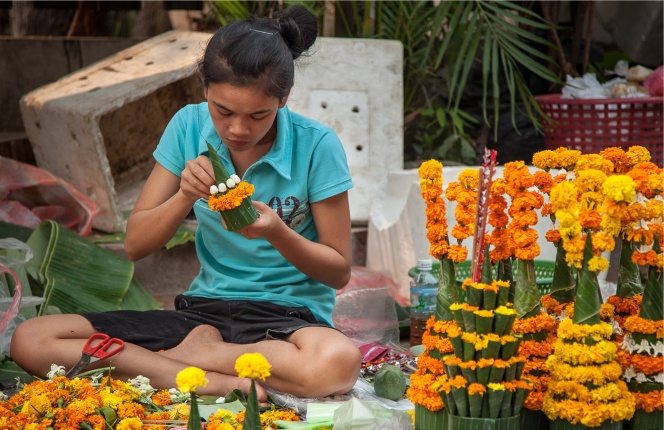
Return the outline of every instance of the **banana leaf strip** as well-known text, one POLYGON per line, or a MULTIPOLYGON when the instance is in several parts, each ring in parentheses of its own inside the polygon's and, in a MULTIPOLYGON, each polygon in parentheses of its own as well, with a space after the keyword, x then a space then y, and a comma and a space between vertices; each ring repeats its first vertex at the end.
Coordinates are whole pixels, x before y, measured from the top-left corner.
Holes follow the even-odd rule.
POLYGON ((602 301, 600 296, 597 278, 595 273, 589 270, 588 265, 589 260, 593 257, 592 242, 591 235, 587 234, 582 268, 579 277, 579 281, 577 289, 574 310, 573 323, 578 324, 586 324, 591 325, 600 323, 600 318, 599 314, 602 301))
POLYGON ((435 314, 437 320, 444 321, 450 321, 454 319, 453 313, 450 309, 451 304, 459 302, 458 292, 456 282, 455 269, 454 262, 450 259, 444 256, 440 259, 441 275, 441 280, 439 284, 435 314))

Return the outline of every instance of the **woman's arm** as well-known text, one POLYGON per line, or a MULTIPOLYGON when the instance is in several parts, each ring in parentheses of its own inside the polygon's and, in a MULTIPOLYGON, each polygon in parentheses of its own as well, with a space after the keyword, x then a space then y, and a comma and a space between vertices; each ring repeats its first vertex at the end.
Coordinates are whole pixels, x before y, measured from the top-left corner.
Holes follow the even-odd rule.
POLYGON ((262 202, 254 202, 255 206, 261 215, 257 221, 239 232, 249 239, 262 236, 272 244, 288 261, 301 271, 315 280, 336 289, 342 288, 350 281, 352 248, 351 241, 351 227, 350 214, 347 191, 327 199, 311 204, 311 212, 318 232, 319 242, 313 242, 300 235, 285 224, 273 210, 262 202))
POLYGON ((140 194, 127 222, 125 249, 130 259, 135 261, 143 258, 161 248, 170 240, 191 210, 197 199, 208 197, 210 185, 215 183, 210 160, 204 155, 187 162, 180 179, 157 162, 140 194))

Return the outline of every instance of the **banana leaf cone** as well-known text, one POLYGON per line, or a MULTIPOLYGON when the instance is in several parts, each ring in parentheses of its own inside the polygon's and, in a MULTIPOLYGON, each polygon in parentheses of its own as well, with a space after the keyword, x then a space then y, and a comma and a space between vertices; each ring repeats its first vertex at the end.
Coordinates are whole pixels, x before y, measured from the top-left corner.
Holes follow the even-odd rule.
POLYGON ((457 410, 458 415, 464 417, 469 417, 469 404, 467 391, 467 387, 458 387, 452 386, 451 392, 452 392, 457 410))
MULTIPOLYGON (((649 320, 660 321, 664 318, 664 288, 662 275, 662 271, 658 271, 656 266, 651 265, 648 270, 646 283, 643 295, 642 303, 639 312, 639 317, 649 320)), ((661 252, 658 235, 655 235, 653 249, 659 257, 661 252)))
POLYGON ((463 304, 457 302, 451 305, 451 309, 453 316, 454 319, 457 325, 462 331, 466 331, 465 325, 464 322, 462 310, 463 308, 463 304))
POLYGON ((579 277, 579 281, 576 293, 574 308, 573 324, 584 324, 591 325, 600 323, 600 309, 602 301, 599 292, 599 286, 595 272, 589 271, 588 264, 589 260, 593 257, 592 242, 591 234, 587 234, 584 252, 583 265, 579 277))
POLYGON ((575 296, 575 286, 576 286, 573 269, 569 267, 566 261, 566 252, 561 243, 558 243, 556 251, 556 256, 554 270, 551 287, 551 297, 555 299, 560 303, 569 303, 573 301, 575 296))
POLYGON ((475 356, 475 345, 474 343, 463 340, 463 356, 462 361, 466 362, 474 360, 475 356))
POLYGON ((529 390, 525 388, 521 387, 517 387, 513 395, 513 415, 519 415, 523 407, 526 397, 529 392, 529 390))
POLYGON ((480 287, 484 284, 480 283, 474 283, 466 285, 466 295, 467 303, 471 306, 475 307, 480 308, 482 307, 483 295, 483 288, 476 288, 472 285, 480 286, 480 287))
POLYGON ((505 281, 509 282, 510 287, 508 289, 506 300, 502 305, 508 302, 514 303, 514 287, 513 270, 511 257, 505 260, 501 260, 496 263, 496 280, 505 281))
POLYGON ((481 358, 488 359, 496 359, 500 357, 501 342, 490 339, 486 347, 482 349, 481 354, 481 358))
POLYGON ((420 405, 415 405, 415 430, 442 429, 449 429, 449 416, 447 407, 441 410, 433 412, 429 410, 424 406, 420 405))
POLYGON ((495 366, 491 366, 490 374, 489 379, 489 383, 496 383, 503 382, 506 369, 505 367, 500 367, 493 365, 495 366))
POLYGON ((499 312, 494 312, 494 333, 500 336, 511 333, 507 329, 509 322, 511 318, 511 315, 506 314, 499 312))
POLYGON ((251 382, 249 394, 247 398, 247 401, 245 413, 245 417, 243 425, 243 429, 250 430, 262 430, 262 427, 260 419, 260 414, 257 397, 257 394, 255 386, 255 380, 252 379, 251 382))
POLYGON ((488 388, 487 391, 483 397, 483 404, 481 416, 483 418, 490 418, 490 412, 489 401, 488 388))
POLYGON ((476 369, 477 378, 477 382, 483 385, 485 385, 489 383, 489 379, 492 366, 488 365, 490 366, 485 366, 483 367, 477 366, 476 369))
POLYGON ((443 390, 439 391, 444 404, 447 411, 450 415, 457 415, 458 413, 455 400, 450 387, 448 385, 447 390, 443 390))
POLYGON ((196 394, 193 390, 190 394, 191 398, 191 404, 190 413, 187 425, 187 430, 202 430, 201 418, 198 406, 198 403, 196 394))
POLYGON ((629 421, 631 430, 662 430, 664 427, 664 414, 662 410, 658 410, 656 409, 651 412, 647 412, 642 409, 637 409, 634 414, 633 418, 629 421))
MULTIPOLYGON (((240 205, 232 209, 220 211, 222 217, 229 231, 236 231, 245 227, 253 223, 260 216, 254 207, 250 198, 245 198, 240 205)), ((230 177, 214 147, 208 142, 206 142, 208 149, 209 155, 213 168, 217 184, 225 184, 230 177)))
POLYGON ((441 280, 439 284, 435 314, 437 320, 442 321, 451 321, 454 317, 450 305, 459 302, 458 292, 456 284, 454 261, 444 256, 440 260, 441 280))
POLYGON ((487 334, 491 333, 493 328, 494 316, 491 311, 475 311, 475 326, 477 334, 487 334), (488 316, 487 317, 486 313, 491 312, 492 315, 488 316))
POLYGON ((496 301, 496 307, 505 306, 509 302, 514 302, 510 300, 510 291, 515 282, 511 282, 506 285, 500 285, 499 288, 496 301))
POLYGON ((500 414, 504 397, 507 390, 503 389, 494 389, 490 384, 487 388, 488 401, 489 405, 489 418, 498 418, 500 414))
POLYGON ((460 368, 461 372, 463 376, 468 382, 469 384, 478 382, 476 371, 476 367, 474 366, 470 367, 461 365, 460 368))
POLYGON ((525 361, 520 361, 516 362, 517 367, 516 368, 515 379, 517 380, 521 380, 521 378, 525 365, 525 361))
POLYGON ((449 379, 453 379, 455 377, 459 374, 461 370, 459 366, 459 358, 454 355, 448 355, 442 360, 445 373, 449 379))
POLYGON ((480 282, 486 284, 492 284, 494 280, 490 257, 489 249, 489 245, 487 244, 485 245, 484 256, 481 271, 480 282))
POLYGON ((644 292, 644 286, 641 281, 640 271, 638 265, 632 261, 632 257, 634 250, 633 242, 623 239, 621 243, 620 265, 617 283, 616 295, 622 299, 631 297, 644 292))
POLYGON ((469 407, 470 417, 475 418, 479 418, 481 417, 484 400, 484 395, 481 393, 475 393, 471 395, 468 395, 469 401, 469 407))
POLYGON ((505 367, 505 372, 503 377, 504 381, 511 382, 515 380, 516 378, 517 364, 516 362, 512 362, 506 369, 505 367))
POLYGON ((460 335, 456 336, 450 336, 448 337, 452 345, 454 353, 455 356, 462 360, 463 360, 464 356, 464 343, 460 335))
POLYGON ((518 347, 520 343, 521 337, 519 336, 512 336, 513 340, 508 338, 504 343, 501 341, 502 345, 501 350, 501 358, 504 360, 508 360, 514 356, 518 353, 518 347))
POLYGON ((507 418, 512 416, 513 412, 513 393, 510 389, 506 389, 502 404, 500 414, 500 418, 507 418))
POLYGON ((527 318, 531 316, 537 316, 540 312, 540 302, 541 298, 538 286, 536 282, 536 277, 534 261, 530 260, 517 259, 517 276, 515 284, 514 306, 519 318, 527 318))
POLYGON ((490 288, 485 288, 483 291, 483 310, 495 310, 497 301, 497 293, 494 289, 490 288))
MULTIPOLYGON (((465 332, 476 332, 475 317, 475 313, 476 307, 470 307, 462 309, 462 313, 464 322, 465 332)), ((476 290, 469 286, 468 285, 467 290, 476 290)))

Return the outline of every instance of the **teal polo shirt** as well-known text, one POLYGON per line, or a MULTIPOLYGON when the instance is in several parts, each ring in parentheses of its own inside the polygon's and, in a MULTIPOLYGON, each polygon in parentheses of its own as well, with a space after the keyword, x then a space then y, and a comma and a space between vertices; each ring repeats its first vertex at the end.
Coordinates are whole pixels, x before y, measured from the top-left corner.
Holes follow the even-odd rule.
MULTIPOLYGON (((249 240, 237 233, 226 231, 222 225, 219 213, 208 208, 207 201, 199 200, 193 206, 198 223, 195 245, 202 268, 185 294, 213 299, 266 301, 285 306, 307 306, 320 322, 332 325, 332 314, 336 290, 313 280, 293 266, 264 238, 249 240)), ((292 112, 285 106, 277 111, 277 137, 268 153, 248 168, 242 179, 254 184, 255 191, 251 198, 263 202, 272 208, 288 226, 307 239, 317 242, 318 237, 311 211, 310 205, 353 188, 345 153, 340 141, 332 129, 317 122, 292 112)), ((229 152, 214 129, 206 103, 184 106, 169 122, 153 155, 157 162, 180 178, 186 162, 203 154, 208 155, 206 140, 214 146, 229 174, 235 173, 229 152)))

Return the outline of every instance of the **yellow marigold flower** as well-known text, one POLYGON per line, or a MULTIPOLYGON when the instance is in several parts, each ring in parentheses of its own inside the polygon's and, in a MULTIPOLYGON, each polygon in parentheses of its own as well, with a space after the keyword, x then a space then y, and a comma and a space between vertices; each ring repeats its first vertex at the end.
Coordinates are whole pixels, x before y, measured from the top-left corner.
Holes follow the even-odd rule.
POLYGON ((573 170, 575 165, 578 161, 581 156, 581 152, 578 150, 571 150, 561 147, 556 149, 556 155, 558 166, 567 170, 573 170))
POLYGON ((617 173, 624 173, 628 170, 629 166, 629 160, 626 153, 619 147, 610 147, 600 151, 600 155, 606 159, 612 162, 614 166, 614 171, 617 173))
POLYGON ((142 422, 140 418, 132 417, 130 418, 125 418, 120 421, 117 425, 116 430, 142 430, 143 426, 142 422))
POLYGON ((188 367, 179 372, 176 377, 176 383, 179 390, 184 393, 195 392, 198 387, 205 387, 209 381, 205 377, 206 372, 199 368, 195 367, 188 367))
POLYGON ((569 211, 578 205, 578 195, 579 193, 577 187, 572 182, 564 181, 555 185, 551 190, 551 197, 552 212, 555 213, 561 210, 569 211))
POLYGON ((626 175, 612 175, 603 182, 602 187, 604 193, 606 197, 616 202, 624 201, 628 203, 634 201, 636 194, 636 184, 633 179, 626 175))
POLYGON ((643 162, 647 162, 651 160, 651 155, 647 148, 641 146, 635 145, 629 147, 626 154, 628 161, 629 166, 633 166, 643 162))
POLYGON ((594 256, 589 260, 588 265, 588 269, 593 272, 598 272, 603 271, 608 269, 609 264, 607 259, 603 257, 599 256, 594 256))
POLYGON ((532 160, 532 165, 540 169, 548 171, 548 170, 559 167, 557 160, 557 155, 555 151, 549 150, 544 150, 534 153, 532 160))
POLYGON ((494 312, 498 314, 510 316, 516 314, 516 312, 514 309, 506 307, 507 306, 498 306, 500 307, 496 308, 494 312))
POLYGON ((487 386, 488 389, 495 391, 503 391, 507 388, 501 383, 488 383, 487 386))
POLYGON ((45 415, 49 413, 53 410, 52 404, 47 395, 43 394, 33 396, 30 400, 29 400, 24 403, 20 412, 30 417, 37 418, 45 415))
POLYGON ((271 366, 265 357, 259 353, 245 353, 236 359, 235 369, 240 378, 260 379, 264 381, 270 374, 271 366))
POLYGON ((460 172, 458 176, 458 180, 463 187, 470 189, 477 189, 479 182, 479 171, 476 169, 466 168, 460 172))
POLYGON ((607 175, 603 172, 599 170, 592 169, 588 169, 580 172, 575 181, 577 187, 582 193, 589 192, 597 191, 601 190, 602 183, 607 179, 607 175))
POLYGON ((188 419, 190 412, 190 408, 189 404, 185 403, 179 403, 174 405, 174 407, 168 411, 168 419, 175 419, 184 420, 188 419))
POLYGON ((614 169, 613 163, 605 158, 598 154, 582 154, 577 161, 574 171, 575 175, 578 177, 581 172, 585 170, 592 169, 599 170, 608 175, 612 173, 614 169))

